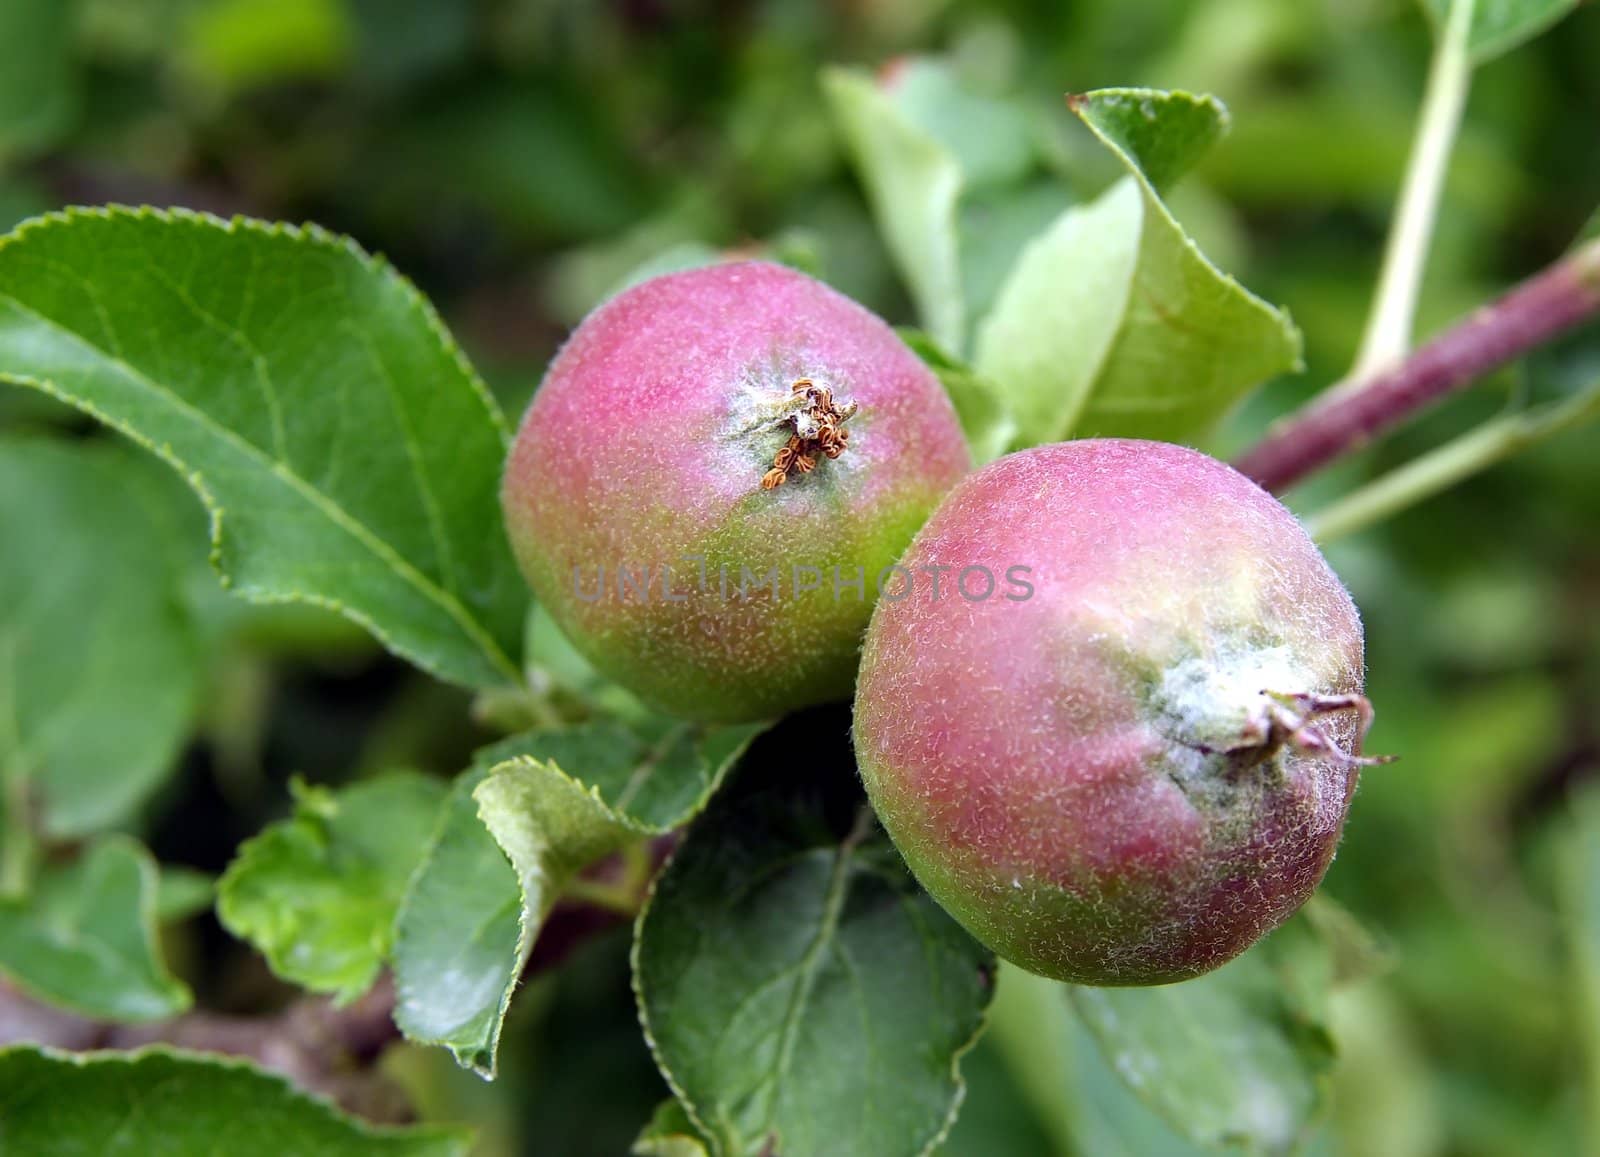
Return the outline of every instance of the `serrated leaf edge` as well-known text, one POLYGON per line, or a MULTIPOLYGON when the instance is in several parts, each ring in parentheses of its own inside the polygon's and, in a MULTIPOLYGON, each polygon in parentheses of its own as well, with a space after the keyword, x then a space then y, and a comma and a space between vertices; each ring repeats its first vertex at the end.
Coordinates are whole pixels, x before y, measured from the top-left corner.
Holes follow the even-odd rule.
MULTIPOLYGON (((82 854, 88 857, 105 848, 120 848, 131 853, 136 863, 140 877, 138 923, 147 947, 151 952, 162 987, 177 999, 173 1008, 150 1020, 159 1020, 185 1011, 194 1005, 192 989, 170 971, 160 950, 160 922, 158 906, 159 866, 150 851, 132 837, 117 832, 98 837, 82 854)), ((20 991, 43 1004, 91 1017, 100 1015, 96 1011, 46 995, 9 970, 0 969, 0 975, 20 991)), ((0 1054, 7 1050, 5 1046, 0 1046, 0 1054)))
MULTIPOLYGON (((0 238, 0 252, 33 234, 68 225, 81 218, 151 220, 163 223, 181 222, 219 228, 225 233, 249 232, 290 238, 295 242, 345 250, 378 274, 393 279, 457 366, 490 415, 506 447, 512 435, 503 413, 427 298, 381 254, 369 253, 353 239, 308 222, 300 225, 260 220, 237 214, 227 220, 211 213, 179 207, 167 209, 113 204, 102 206, 75 206, 30 218, 0 238)), ((199 497, 209 516, 210 562, 223 587, 252 602, 265 605, 299 602, 325 608, 359 625, 387 649, 432 674, 445 679, 424 657, 400 645, 368 615, 336 599, 303 591, 278 591, 238 584, 222 567, 226 507, 215 498, 204 478, 165 445, 159 445, 125 423, 107 416, 98 406, 74 396, 53 381, 0 369, 0 380, 37 390, 87 414, 155 455, 172 467, 199 497)), ((481 649, 490 664, 516 685, 522 680, 520 669, 457 597, 396 554, 394 568, 446 612, 481 649)))
MULTIPOLYGON (((663 863, 649 883, 643 902, 635 919, 629 954, 630 986, 635 1000, 636 1016, 646 1043, 658 1071, 692 1123, 707 1143, 712 1157, 735 1157, 724 1152, 721 1138, 701 1116, 674 1072, 669 1068, 650 1023, 641 978, 641 951, 642 931, 655 902, 659 881, 665 876, 682 849, 681 841, 663 863)), ((950 1065, 953 1093, 945 1118, 936 1131, 913 1157, 931 1157, 948 1137, 957 1120, 967 1092, 966 1082, 960 1070, 960 1061, 980 1040, 988 1028, 993 993, 985 1004, 971 1037, 952 1051, 950 1065)))
MULTIPOLYGON (((409 876, 393 921, 393 956, 397 959, 400 954, 401 918, 412 902, 415 891, 441 845, 450 820, 450 807, 454 784, 442 805, 432 833, 423 848, 417 864, 409 876)), ((501 1026, 509 1006, 510 995, 503 996, 485 1050, 490 1060, 486 1067, 443 1040, 414 1036, 398 1023, 398 990, 396 1023, 407 1040, 424 1045, 436 1045, 448 1048, 458 1065, 487 1081, 493 1081, 497 1074, 497 1055, 501 1026)), ((474 769, 470 767, 459 774, 468 775, 474 769)), ((487 833, 500 851, 498 842, 487 833)), ((515 982, 509 988, 515 990, 515 982)))
POLYGON ((77 1052, 24 1043, 0 1047, 0 1056, 32 1054, 81 1069, 96 1067, 121 1066, 131 1069, 147 1058, 156 1057, 228 1071, 241 1071, 281 1087, 291 1101, 303 1102, 329 1119, 361 1135, 376 1138, 431 1138, 468 1144, 473 1134, 464 1127, 444 1125, 382 1126, 344 1112, 322 1095, 303 1089, 281 1074, 240 1056, 186 1049, 164 1044, 152 1044, 129 1050, 96 1049, 77 1052))
MULTIPOLYGON (((1231 122, 1231 115, 1222 101, 1208 94, 1196 94, 1183 90, 1165 90, 1130 87, 1098 89, 1068 96, 1068 107, 1100 142, 1122 163, 1141 190, 1146 212, 1152 207, 1171 226, 1183 247, 1225 286, 1234 290, 1257 312, 1276 321, 1285 334, 1291 350, 1292 362, 1283 372, 1300 373, 1305 369, 1303 336, 1286 308, 1274 305, 1252 292, 1234 277, 1213 263, 1177 220, 1141 167, 1121 146, 1105 135, 1095 123, 1083 114, 1082 106, 1097 96, 1136 97, 1142 99, 1173 100, 1210 107, 1219 115, 1221 131, 1226 132, 1231 122)), ((1054 433, 1054 440, 1069 436, 1093 398, 1093 389, 1085 392, 1077 407, 1067 416, 1054 433)), ((1105 349, 1089 381, 1095 381, 1116 343, 1114 339, 1105 349)), ((1119 319, 1125 318, 1132 287, 1131 278, 1119 312, 1119 319)), ((1097 204, 1115 190, 1113 186, 1090 204, 1097 204)), ((1083 206, 1071 206, 1065 212, 1077 212, 1083 206)), ((1139 247, 1144 245, 1142 223, 1139 247)), ((1122 332, 1120 319, 1117 332, 1122 332)))
MULTIPOLYGON (((597 806, 604 820, 641 836, 657 836, 682 825, 700 813, 761 732, 754 730, 718 763, 705 787, 675 824, 665 827, 646 824, 608 804, 594 785, 587 785, 560 767, 556 760, 541 760, 526 754, 492 764, 470 794, 479 807, 479 821, 483 822, 478 789, 497 775, 525 766, 555 775, 597 806)), ((545 914, 540 914, 537 922, 530 922, 529 909, 518 873, 519 909, 517 954, 511 983, 502 992, 486 1049, 490 1060, 486 1066, 450 1048, 458 1063, 490 1082, 497 1076, 498 1046, 501 1028, 522 978, 522 973, 545 914)), ((396 916, 396 925, 431 855, 441 842, 447 817, 442 810, 435 832, 408 883, 396 916)), ((697 728, 695 724, 683 723, 674 728, 674 736, 697 728)), ((485 826, 498 850, 510 859, 486 822, 485 826)), ((654 889, 653 879, 646 893, 654 889)), ((657 746, 665 746, 665 738, 657 746)))

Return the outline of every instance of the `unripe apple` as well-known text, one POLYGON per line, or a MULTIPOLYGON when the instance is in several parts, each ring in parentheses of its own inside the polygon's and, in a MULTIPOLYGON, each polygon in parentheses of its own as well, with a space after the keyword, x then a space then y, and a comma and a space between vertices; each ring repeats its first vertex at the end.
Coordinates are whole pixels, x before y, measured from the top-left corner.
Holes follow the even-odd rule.
POLYGON ((653 278, 610 299, 583 321, 557 356, 523 420, 505 472, 501 501, 515 555, 535 594, 577 649, 604 673, 658 709, 706 722, 750 720, 849 695, 878 580, 947 490, 970 468, 970 457, 952 405, 937 379, 881 319, 818 281, 781 266, 744 261, 653 278))
POLYGON ((958 485, 919 532, 901 563, 914 581, 903 598, 879 601, 866 639, 855 704, 855 744, 865 786, 886 829, 925 888, 978 938, 1018 965, 1056 979, 1099 985, 1157 984, 1188 979, 1228 961, 1292 914, 1316 887, 1332 859, 1356 780, 1369 709, 1362 693, 1364 639, 1354 603, 1296 520, 1279 502, 1233 469, 1197 452, 1157 442, 1103 439, 1041 447, 1002 458, 958 485), (941 597, 931 595, 933 575, 943 576, 941 597))

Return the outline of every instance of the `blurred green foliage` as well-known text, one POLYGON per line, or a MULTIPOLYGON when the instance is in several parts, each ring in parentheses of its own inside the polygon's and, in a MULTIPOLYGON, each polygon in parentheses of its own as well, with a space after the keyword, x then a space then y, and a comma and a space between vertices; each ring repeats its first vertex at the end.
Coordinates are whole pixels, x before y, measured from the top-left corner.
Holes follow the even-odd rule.
MULTIPOLYGON (((1356 349, 1427 66, 1429 21, 1412 0, 406 0, 6 0, 0 3, 0 226, 65 203, 147 202, 321 223, 385 252, 435 301, 510 410, 519 408, 569 325, 642 262, 768 243, 795 248, 828 280, 898 323, 915 318, 823 101, 823 65, 877 66, 900 53, 943 53, 976 99, 1016 97, 1048 126, 1038 205, 973 203, 974 224, 1004 235, 1008 213, 1036 221, 1115 177, 1115 162, 1064 115, 1059 94, 1113 84, 1192 88, 1224 99, 1234 128, 1171 198, 1174 213, 1231 274, 1292 313, 1305 336, 1308 374, 1274 382, 1237 411, 1208 448, 1227 453, 1347 367, 1356 349)), ((1327 890, 1388 946, 1393 966, 1338 993, 1332 1110, 1310 1142, 1314 1152, 1512 1155, 1600 1150, 1600 1019, 1595 1012, 1600 879, 1593 800, 1573 815, 1572 790, 1600 773, 1600 455, 1585 431, 1563 435, 1329 551, 1366 615, 1376 725, 1369 746, 1403 760, 1366 773, 1327 890)), ((427 685, 319 618, 264 614, 227 626, 229 659, 207 681, 206 724, 172 787, 132 825, 168 861, 220 872, 238 841, 282 814, 289 771, 326 781, 382 764, 455 772, 474 743, 459 694, 427 685)), ((1550 34, 1478 70, 1423 292, 1423 334, 1560 254, 1600 201, 1600 7, 1584 6, 1550 34)), ((503 1080, 488 1088, 446 1064, 402 1058, 395 1066, 428 1116, 491 1122, 483 1153, 616 1154, 664 1094, 639 1040, 617 944, 599 943, 582 967, 541 979, 508 1024, 503 1080)), ((946 1151, 995 1157, 1069 1151, 1181 1152, 1104 1073, 1076 1024, 1006 1032, 1003 1013, 968 1061, 969 1101, 946 1151), (1040 1088, 1053 1063, 1075 1095, 1040 1088)), ((1291 496, 1303 513, 1493 416, 1519 391, 1575 391, 1600 379, 1600 344, 1592 332, 1440 410, 1291 496)), ((86 423, 31 393, 0 386, 0 426, 103 439, 86 423)), ((192 929, 195 985, 227 994, 244 950, 192 929)), ((1004 141, 981 127, 963 139, 1001 166, 1004 141)), ((174 486, 172 519, 200 522, 199 510, 174 486)))

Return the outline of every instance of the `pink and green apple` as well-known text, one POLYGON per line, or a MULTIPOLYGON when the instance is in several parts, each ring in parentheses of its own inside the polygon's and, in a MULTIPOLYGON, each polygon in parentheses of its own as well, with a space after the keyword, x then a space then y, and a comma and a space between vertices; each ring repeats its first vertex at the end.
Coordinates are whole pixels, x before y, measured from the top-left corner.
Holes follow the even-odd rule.
POLYGON ((1363 697, 1363 639, 1357 608, 1297 521, 1278 501, 1223 463, 1175 445, 1123 440, 1084 440, 1011 454, 958 484, 918 534, 901 563, 917 580, 909 597, 880 601, 867 634, 855 703, 855 743, 865 786, 887 830, 926 889, 980 940, 1026 969, 1058 979, 1100 985, 1156 984, 1191 978, 1231 959, 1293 913, 1318 885, 1334 854, 1356 779, 1368 707, 1363 697), (985 599, 982 572, 1016 578, 985 599), (938 599, 924 574, 946 578, 938 599))
POLYGON ((522 422, 503 478, 502 505, 516 557, 535 594, 579 651, 606 675, 658 708, 693 720, 755 720, 849 695, 879 578, 950 487, 970 469, 970 457, 954 411, 938 380, 880 318, 813 278, 777 265, 744 261, 658 277, 616 295, 585 318, 555 359, 522 422))

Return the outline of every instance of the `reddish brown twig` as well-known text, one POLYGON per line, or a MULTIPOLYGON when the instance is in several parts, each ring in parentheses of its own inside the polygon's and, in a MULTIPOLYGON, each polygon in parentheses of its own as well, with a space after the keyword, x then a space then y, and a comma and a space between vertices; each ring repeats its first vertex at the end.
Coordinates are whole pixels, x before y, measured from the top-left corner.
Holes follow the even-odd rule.
POLYGON ((1332 390, 1270 430, 1262 441, 1235 461, 1234 466, 1270 491, 1280 492, 1348 452, 1393 429, 1429 405, 1600 314, 1600 242, 1589 243, 1425 344, 1400 364, 1359 383, 1332 390))
POLYGON ((392 1019, 393 987, 385 975, 367 995, 342 1008, 323 998, 303 997, 276 1014, 253 1016, 233 1015, 198 1009, 165 1021, 136 1025, 106 1023, 51 1008, 0 980, 0 1045, 31 1043, 77 1051, 95 1049, 128 1049, 159 1043, 187 1049, 245 1057, 371 1121, 402 1124, 414 1116, 403 1091, 373 1065, 383 1050, 400 1036, 392 1019))

